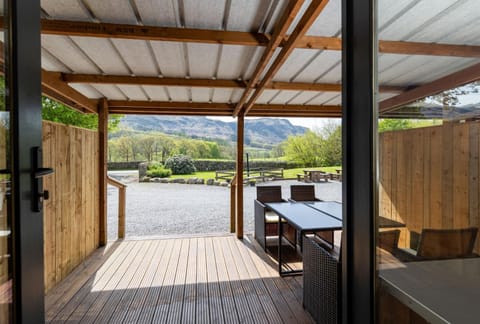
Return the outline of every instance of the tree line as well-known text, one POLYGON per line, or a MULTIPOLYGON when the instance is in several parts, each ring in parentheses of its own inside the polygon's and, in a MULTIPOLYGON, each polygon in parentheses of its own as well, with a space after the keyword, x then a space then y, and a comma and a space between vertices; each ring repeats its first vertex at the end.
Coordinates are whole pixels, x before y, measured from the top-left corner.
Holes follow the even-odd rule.
POLYGON ((113 162, 124 161, 138 161, 142 160, 153 161, 164 161, 169 157, 175 155, 186 155, 196 159, 218 159, 225 158, 227 154, 225 148, 221 146, 216 142, 196 139, 187 138, 155 132, 143 133, 131 131, 122 131, 122 134, 109 139, 108 144, 108 160, 113 162))

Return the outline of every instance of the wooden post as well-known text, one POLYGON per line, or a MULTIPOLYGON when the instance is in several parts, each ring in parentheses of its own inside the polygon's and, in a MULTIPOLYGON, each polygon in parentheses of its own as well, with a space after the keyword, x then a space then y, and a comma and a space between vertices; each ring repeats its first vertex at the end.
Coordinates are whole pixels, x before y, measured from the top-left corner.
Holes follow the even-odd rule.
POLYGON ((123 187, 118 189, 119 191, 119 198, 118 204, 119 202, 118 209, 118 238, 122 240, 125 236, 125 225, 126 195, 126 191, 125 187, 123 187))
POLYGON ((230 232, 233 233, 236 231, 236 176, 234 176, 231 181, 230 186, 230 232))
POLYGON ((244 144, 244 115, 240 114, 237 118, 237 150, 236 173, 237 184, 236 187, 236 230, 237 238, 242 239, 243 237, 243 156, 244 152, 243 148, 244 144))
POLYGON ((107 241, 107 147, 108 125, 108 104, 106 99, 102 99, 99 104, 98 111, 98 117, 99 155, 99 174, 99 225, 99 245, 102 246, 106 245, 107 241))

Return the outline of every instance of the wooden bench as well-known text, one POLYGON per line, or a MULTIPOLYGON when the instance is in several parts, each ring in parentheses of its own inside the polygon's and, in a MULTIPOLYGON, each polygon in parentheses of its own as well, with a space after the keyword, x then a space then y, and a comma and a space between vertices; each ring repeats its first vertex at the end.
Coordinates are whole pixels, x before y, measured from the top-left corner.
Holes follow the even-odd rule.
POLYGON ((297 174, 297 181, 303 182, 307 182, 307 176, 304 174, 297 174))

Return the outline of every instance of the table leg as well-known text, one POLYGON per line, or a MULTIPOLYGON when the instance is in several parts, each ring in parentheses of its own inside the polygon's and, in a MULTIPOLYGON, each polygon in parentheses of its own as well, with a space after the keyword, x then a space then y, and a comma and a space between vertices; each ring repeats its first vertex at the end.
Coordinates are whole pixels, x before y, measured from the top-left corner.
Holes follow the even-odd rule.
POLYGON ((283 229, 281 217, 279 214, 278 221, 279 219, 278 226, 278 267, 279 275, 282 275, 282 252, 281 254, 282 244, 283 229))

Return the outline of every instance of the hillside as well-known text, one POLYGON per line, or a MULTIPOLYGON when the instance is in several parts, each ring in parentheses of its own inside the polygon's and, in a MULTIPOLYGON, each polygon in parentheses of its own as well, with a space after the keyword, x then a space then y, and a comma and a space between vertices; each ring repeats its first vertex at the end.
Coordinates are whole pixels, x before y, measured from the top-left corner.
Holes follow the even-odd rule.
MULTIPOLYGON (((159 116, 126 115, 121 119, 120 126, 123 128, 129 128, 136 131, 150 132, 153 131, 169 134, 181 135, 194 138, 211 139, 219 139, 229 141, 236 141, 236 121, 226 122, 209 119, 205 117, 181 117, 159 116)), ((307 128, 300 126, 294 126, 287 119, 271 118, 262 118, 258 119, 249 119, 245 120, 245 144, 255 147, 263 147, 277 144, 287 139, 289 135, 297 135, 305 133, 307 128)))

